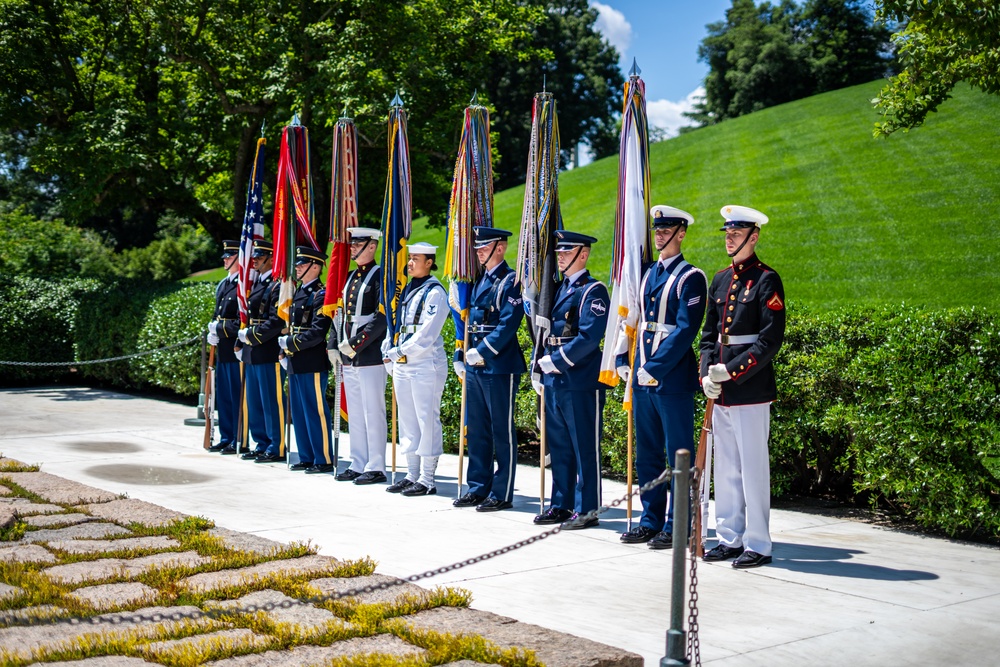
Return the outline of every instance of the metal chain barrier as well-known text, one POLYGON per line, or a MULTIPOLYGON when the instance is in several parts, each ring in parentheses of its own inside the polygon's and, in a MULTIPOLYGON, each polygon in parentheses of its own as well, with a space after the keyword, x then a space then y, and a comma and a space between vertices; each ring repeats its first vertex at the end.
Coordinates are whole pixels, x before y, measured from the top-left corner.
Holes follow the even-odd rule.
POLYGON ((99 364, 125 360, 146 356, 163 351, 179 348, 201 340, 202 336, 198 335, 174 344, 159 348, 116 357, 101 359, 80 361, 44 362, 4 361, 0 360, 0 366, 43 367, 76 366, 99 364))
MULTIPOLYGON (((333 593, 260 605, 250 605, 238 608, 222 608, 203 611, 143 614, 120 614, 114 613, 93 617, 73 616, 56 618, 36 617, 22 619, 9 625, 26 626, 57 624, 84 625, 115 625, 154 622, 209 619, 239 614, 250 614, 326 602, 389 589, 407 583, 412 583, 457 570, 507 554, 555 535, 563 531, 562 524, 528 538, 474 557, 399 579, 333 593)), ((580 516, 585 519, 596 517, 632 498, 669 481, 673 470, 667 468, 659 477, 607 505, 580 516)))
POLYGON ((698 533, 689 543, 690 563, 688 614, 687 654, 692 664, 700 667, 701 663, 698 614, 698 584, 697 569, 698 565, 697 544, 702 539, 701 530, 701 522, 705 519, 701 515, 701 508, 699 492, 702 473, 695 466, 691 485, 693 501, 692 505, 699 514, 699 518, 694 524, 698 533))

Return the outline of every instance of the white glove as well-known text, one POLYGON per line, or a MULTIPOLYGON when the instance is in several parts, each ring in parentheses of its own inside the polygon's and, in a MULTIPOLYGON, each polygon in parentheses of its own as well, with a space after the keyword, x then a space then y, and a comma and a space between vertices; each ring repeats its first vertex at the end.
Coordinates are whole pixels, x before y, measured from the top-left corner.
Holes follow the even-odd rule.
POLYGON ((549 374, 562 374, 556 367, 549 354, 539 359, 539 366, 544 373, 549 374))
POLYGON ((278 343, 281 349, 287 351, 288 347, 288 342, 290 335, 278 336, 278 343))
POLYGON ((219 336, 215 334, 210 332, 207 337, 207 343, 213 346, 218 345, 219 341, 220 341, 219 336))
POLYGON ((471 347, 465 354, 465 360, 469 365, 476 366, 481 366, 485 365, 485 360, 475 347, 471 347))
POLYGON ((625 365, 616 367, 616 372, 623 382, 628 382, 630 370, 629 366, 625 365))
POLYGON ((658 386, 658 381, 649 374, 644 368, 640 368, 636 373, 636 377, 637 381, 640 386, 658 386))
POLYGON ((328 358, 331 363, 335 366, 342 361, 339 352, 336 350, 327 349, 328 358))
POLYGON ((722 389, 721 384, 718 383, 711 380, 709 376, 702 378, 702 386, 704 394, 711 399, 716 399, 720 397, 722 389))
POLYGON ((242 362, 242 358, 243 350, 242 348, 234 348, 234 352, 237 359, 242 362))
POLYGON ((384 365, 386 369, 388 376, 391 377, 393 376, 393 372, 394 364, 391 362, 383 362, 384 365))
POLYGON ((458 361, 453 361, 453 368, 456 375, 463 381, 465 380, 466 372, 465 367, 463 363, 458 361))
POLYGON ((218 327, 220 323, 219 321, 213 319, 208 325, 207 329, 208 333, 213 335, 218 336, 218 327))
POLYGON ((386 358, 387 358, 394 362, 398 361, 403 355, 399 347, 391 347, 386 353, 386 358))
POLYGON ((719 383, 730 380, 730 375, 724 364, 719 363, 709 366, 708 371, 708 378, 712 380, 715 383, 719 383))
POLYGON ((349 340, 346 338, 339 343, 338 348, 342 354, 346 356, 349 359, 353 359, 357 353, 350 344, 349 340))
POLYGON ((387 339, 382 341, 383 342, 380 348, 380 351, 383 359, 387 358, 387 352, 391 346, 390 341, 387 339))
POLYGON ((238 338, 240 342, 244 344, 248 344, 247 340, 248 330, 245 328, 239 330, 238 334, 238 338))
POLYGON ((287 371, 288 364, 288 360, 287 357, 281 357, 279 360, 281 367, 287 371))
POLYGON ((533 378, 532 379, 532 386, 536 393, 540 396, 542 396, 543 392, 544 385, 539 381, 533 378))

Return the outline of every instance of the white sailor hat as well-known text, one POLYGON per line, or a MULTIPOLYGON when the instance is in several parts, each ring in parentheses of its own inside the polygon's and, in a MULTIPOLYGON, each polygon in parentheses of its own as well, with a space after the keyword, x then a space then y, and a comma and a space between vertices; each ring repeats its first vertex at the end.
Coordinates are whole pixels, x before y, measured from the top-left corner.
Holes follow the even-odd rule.
POLYGON ((363 227, 351 227, 346 230, 352 239, 377 239, 381 237, 381 233, 378 229, 363 227))
POLYGON ((740 228, 758 228, 762 225, 768 223, 768 217, 761 212, 755 209, 743 206, 733 205, 725 205, 720 212, 725 220, 724 226, 719 230, 724 231, 727 229, 740 228))
POLYGON ((652 217, 652 226, 654 229, 661 228, 667 228, 682 225, 686 227, 694 222, 693 216, 687 212, 671 206, 661 205, 656 205, 649 210, 652 217))
POLYGON ((418 242, 416 243, 407 245, 407 250, 410 255, 416 254, 429 255, 436 255, 437 250, 437 246, 434 246, 426 242, 418 242))

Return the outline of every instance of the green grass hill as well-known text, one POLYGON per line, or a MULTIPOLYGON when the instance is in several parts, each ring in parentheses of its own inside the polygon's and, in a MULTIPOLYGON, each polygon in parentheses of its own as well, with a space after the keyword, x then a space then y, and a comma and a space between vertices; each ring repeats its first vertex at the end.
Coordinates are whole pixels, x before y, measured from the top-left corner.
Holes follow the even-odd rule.
MULTIPOLYGON (((651 146, 652 203, 675 205, 695 216, 684 245, 686 257, 710 275, 728 263, 722 243, 720 207, 727 204, 747 205, 764 211, 772 221, 764 228, 758 254, 782 274, 789 303, 821 310, 860 304, 899 303, 934 307, 969 306, 1000 307, 1000 293, 985 288, 1000 281, 1000 129, 1000 99, 961 87, 921 129, 875 140, 870 132, 877 115, 869 103, 882 84, 875 82, 807 98, 692 132, 651 146)), ((617 191, 618 158, 611 157, 560 175, 560 199, 566 228, 598 236, 590 267, 602 280, 608 276, 617 191)), ((520 224, 523 186, 496 194, 496 225, 516 232, 520 224)), ((426 228, 424 219, 415 223, 412 239, 443 243, 444 230, 426 228)), ((512 262, 517 250, 513 246, 507 259, 512 262)))

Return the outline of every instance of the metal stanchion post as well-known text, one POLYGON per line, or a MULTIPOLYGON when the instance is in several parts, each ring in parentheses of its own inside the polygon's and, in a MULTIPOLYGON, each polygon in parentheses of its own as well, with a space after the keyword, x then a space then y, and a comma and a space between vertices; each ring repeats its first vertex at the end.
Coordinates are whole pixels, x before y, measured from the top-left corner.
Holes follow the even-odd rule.
POLYGON ((690 450, 684 449, 677 451, 675 461, 676 466, 672 473, 672 482, 671 495, 674 507, 673 538, 670 626, 666 636, 666 656, 660 660, 660 667, 671 667, 691 664, 686 653, 686 634, 684 628, 686 559, 689 534, 690 472, 690 450))
POLYGON ((205 427, 205 415, 204 411, 205 405, 205 382, 207 367, 207 350, 206 335, 203 331, 201 338, 201 359, 200 382, 200 389, 196 414, 196 418, 188 418, 184 420, 184 425, 205 427))

